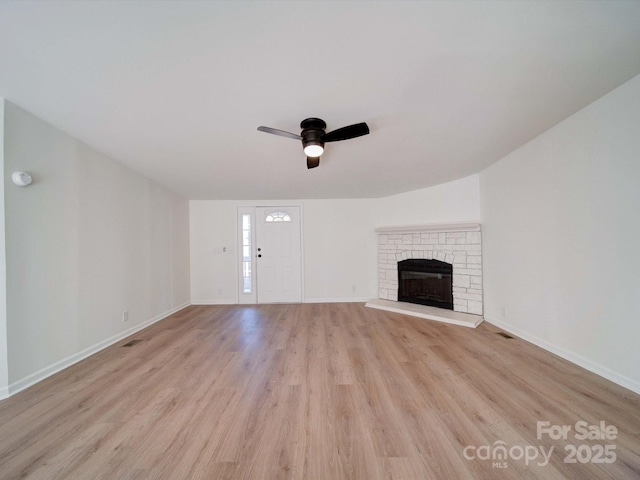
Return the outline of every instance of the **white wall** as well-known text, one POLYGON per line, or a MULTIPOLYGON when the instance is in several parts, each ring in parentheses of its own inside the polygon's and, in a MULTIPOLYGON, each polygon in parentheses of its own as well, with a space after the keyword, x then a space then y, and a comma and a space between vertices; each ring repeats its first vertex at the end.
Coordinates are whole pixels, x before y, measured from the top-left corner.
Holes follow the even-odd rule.
MULTIPOLYGON (((255 205, 301 205, 303 214, 304 302, 341 301, 362 301, 377 297, 377 242, 375 227, 383 226, 479 220, 479 175, 430 188, 379 199, 347 199, 250 202, 255 205)), ((190 201, 191 275, 192 303, 237 303, 237 257, 236 212, 237 206, 251 204, 243 201, 190 201), (221 253, 221 247, 227 246, 227 253, 221 253)))
POLYGON ((323 301, 342 300, 364 301, 377 296, 377 246, 371 220, 372 211, 370 199, 362 200, 308 200, 304 202, 304 227, 305 299, 309 301, 323 301))
POLYGON ((640 75, 613 91, 485 170, 481 175, 481 201, 483 222, 485 314, 487 320, 640 393, 640 112, 640 75))
POLYGON ((238 280, 237 264, 237 203, 230 201, 195 201, 191 200, 189 208, 190 247, 191 257, 191 302, 195 304, 232 304, 237 303, 237 290, 238 280), (222 247, 226 247, 226 253, 221 252, 222 247))
POLYGON ((7 328, 6 305, 6 264, 5 231, 4 184, 4 107, 5 103, 4 99, 0 96, 0 399, 5 398, 8 394, 9 380, 8 371, 7 328))
POLYGON ((479 175, 475 174, 461 179, 427 188, 378 199, 374 200, 374 219, 375 227, 417 225, 440 223, 452 223, 470 221, 479 221, 481 217, 480 208, 480 192, 479 175))
POLYGON ((188 201, 97 152, 16 106, 5 102, 5 210, 6 214, 8 358, 10 391, 17 391, 187 304, 190 298, 189 279, 188 201), (35 180, 31 186, 21 189, 10 182, 10 173, 17 170, 29 171, 35 180), (122 311, 129 311, 129 321, 123 323, 122 311))

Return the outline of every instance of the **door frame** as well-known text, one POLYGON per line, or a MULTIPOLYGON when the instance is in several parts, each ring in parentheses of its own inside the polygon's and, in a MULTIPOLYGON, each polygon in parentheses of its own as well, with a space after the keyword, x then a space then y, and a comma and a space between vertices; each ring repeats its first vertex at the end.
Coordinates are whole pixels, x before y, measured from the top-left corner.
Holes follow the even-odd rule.
POLYGON ((237 254, 236 263, 236 298, 237 304, 258 304, 257 292, 256 233, 256 209, 260 207, 274 208, 275 207, 298 207, 300 216, 300 274, 301 302, 304 303, 305 299, 305 281, 304 226, 304 218, 303 203, 281 201, 267 202, 237 204, 236 209, 236 250, 237 254), (243 237, 242 226, 242 214, 249 214, 251 219, 251 247, 252 269, 252 289, 251 293, 247 294, 243 292, 243 277, 242 273, 243 263, 243 256, 242 241, 243 237))

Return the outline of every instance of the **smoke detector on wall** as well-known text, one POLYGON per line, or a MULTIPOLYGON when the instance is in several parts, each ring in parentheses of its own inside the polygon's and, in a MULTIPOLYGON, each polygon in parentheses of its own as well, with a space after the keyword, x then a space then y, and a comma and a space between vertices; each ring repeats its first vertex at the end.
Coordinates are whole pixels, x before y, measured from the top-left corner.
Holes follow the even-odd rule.
POLYGON ((16 186, 26 187, 32 183, 32 179, 31 175, 25 172, 14 172, 12 175, 12 180, 16 186))

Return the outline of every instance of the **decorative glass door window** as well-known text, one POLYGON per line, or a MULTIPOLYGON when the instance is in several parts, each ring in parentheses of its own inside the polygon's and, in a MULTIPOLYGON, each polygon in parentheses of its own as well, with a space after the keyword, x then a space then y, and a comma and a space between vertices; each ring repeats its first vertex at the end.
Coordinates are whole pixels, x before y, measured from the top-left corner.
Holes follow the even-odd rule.
POLYGON ((277 212, 273 212, 266 216, 265 221, 268 222, 291 222, 291 218, 289 214, 285 212, 279 211, 275 211, 277 212))

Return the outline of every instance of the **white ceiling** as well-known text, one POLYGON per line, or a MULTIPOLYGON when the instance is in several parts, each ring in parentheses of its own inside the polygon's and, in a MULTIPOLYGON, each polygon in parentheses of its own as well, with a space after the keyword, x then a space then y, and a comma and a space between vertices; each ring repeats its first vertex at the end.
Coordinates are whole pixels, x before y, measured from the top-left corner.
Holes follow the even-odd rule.
POLYGON ((288 199, 378 197, 434 185, 476 173, 640 72, 640 1, 361 2, 149 2, 16 2, 0 1, 0 95, 122 163, 191 199, 288 199), (256 131, 262 125, 298 133, 301 119, 315 116, 326 120, 329 130, 365 120, 370 125, 371 135, 329 144, 318 168, 308 171, 300 142, 256 131))

